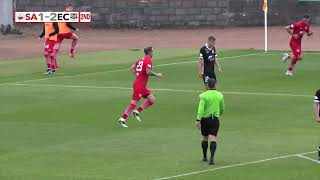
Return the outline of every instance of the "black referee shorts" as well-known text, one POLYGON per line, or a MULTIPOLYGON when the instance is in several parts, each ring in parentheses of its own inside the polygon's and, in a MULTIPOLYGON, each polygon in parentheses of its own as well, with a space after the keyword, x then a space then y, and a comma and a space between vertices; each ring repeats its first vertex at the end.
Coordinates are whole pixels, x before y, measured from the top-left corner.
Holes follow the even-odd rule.
POLYGON ((214 116, 206 118, 202 118, 200 122, 201 124, 201 134, 204 136, 212 135, 217 136, 219 130, 220 124, 219 118, 218 118, 214 116))
POLYGON ((216 76, 215 74, 209 74, 211 75, 207 74, 203 74, 203 80, 204 84, 207 84, 208 83, 208 79, 211 78, 217 81, 216 76))

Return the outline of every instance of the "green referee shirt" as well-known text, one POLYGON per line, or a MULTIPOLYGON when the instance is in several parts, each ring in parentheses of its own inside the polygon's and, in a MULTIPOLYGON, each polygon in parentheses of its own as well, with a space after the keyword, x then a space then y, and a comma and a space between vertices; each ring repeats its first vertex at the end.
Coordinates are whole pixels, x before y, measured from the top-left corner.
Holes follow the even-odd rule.
POLYGON ((222 93, 216 90, 208 90, 200 95, 200 100, 198 110, 197 119, 200 120, 203 118, 209 117, 213 115, 217 117, 220 117, 224 112, 224 99, 222 93))

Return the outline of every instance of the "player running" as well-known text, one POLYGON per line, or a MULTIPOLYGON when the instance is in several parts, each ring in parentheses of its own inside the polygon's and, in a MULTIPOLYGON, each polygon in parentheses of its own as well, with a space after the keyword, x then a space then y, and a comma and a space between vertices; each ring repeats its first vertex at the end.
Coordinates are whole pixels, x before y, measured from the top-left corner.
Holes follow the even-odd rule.
POLYGON ((303 16, 303 17, 301 21, 295 23, 285 27, 285 30, 292 36, 290 42, 290 46, 293 54, 291 54, 285 53, 282 59, 283 62, 286 62, 288 58, 292 60, 290 65, 286 73, 287 76, 293 76, 293 72, 295 67, 298 60, 302 60, 302 51, 301 44, 304 34, 307 34, 307 36, 312 36, 313 34, 314 33, 310 31, 310 27, 309 23, 310 21, 310 17, 307 15, 303 16))
POLYGON ((208 88, 207 83, 209 78, 214 78, 212 79, 216 80, 216 77, 214 68, 215 64, 217 66, 220 73, 222 73, 222 70, 217 59, 217 53, 215 47, 215 41, 216 41, 215 37, 211 36, 207 38, 209 39, 208 40, 207 44, 200 49, 200 53, 198 67, 198 74, 200 79, 203 79, 205 85, 205 89, 208 90, 208 88))
MULTIPOLYGON (((59 22, 58 24, 60 31, 58 35, 58 38, 55 47, 55 62, 57 66, 57 58, 61 45, 62 41, 65 39, 72 39, 72 42, 70 50, 69 55, 71 58, 74 58, 74 51, 77 44, 78 36, 74 33, 71 31, 79 31, 79 29, 71 25, 71 23, 65 22, 59 22)), ((70 4, 68 4, 64 12, 72 12, 73 10, 73 6, 70 4)))
POLYGON ((43 30, 41 34, 38 39, 40 39, 44 36, 46 39, 45 43, 45 47, 43 51, 43 54, 46 60, 47 64, 47 70, 45 74, 54 74, 55 72, 56 67, 54 61, 54 47, 57 40, 57 36, 59 32, 59 28, 57 23, 55 22, 45 22, 44 25, 43 30))
MULTIPOLYGON (((314 103, 314 108, 315 118, 316 122, 320 123, 320 89, 316 92, 314 100, 315 105, 314 103)), ((318 153, 318 158, 320 162, 320 146, 319 144, 318 153)))
POLYGON ((133 91, 131 103, 127 108, 124 113, 118 121, 122 127, 127 128, 129 127, 126 124, 126 120, 131 112, 133 111, 133 114, 136 119, 140 122, 141 122, 139 115, 141 111, 151 106, 155 103, 155 98, 151 92, 147 87, 149 76, 155 76, 161 79, 162 75, 161 73, 156 73, 152 71, 152 65, 153 49, 152 47, 148 47, 144 49, 145 56, 132 65, 131 70, 135 75, 136 73, 136 79, 133 84, 133 91), (134 110, 136 106, 136 104, 140 101, 141 97, 146 99, 145 101, 138 109, 134 110))

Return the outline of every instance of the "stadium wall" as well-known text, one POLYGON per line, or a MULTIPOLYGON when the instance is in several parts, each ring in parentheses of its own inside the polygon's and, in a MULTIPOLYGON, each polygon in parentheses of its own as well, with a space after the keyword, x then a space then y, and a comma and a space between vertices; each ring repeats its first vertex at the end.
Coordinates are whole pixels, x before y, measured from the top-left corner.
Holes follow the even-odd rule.
MULTIPOLYGON (((77 11, 91 11, 93 14, 93 26, 100 27, 159 27, 182 26, 255 26, 264 24, 263 17, 262 6, 263 0, 89 0, 69 0, 76 8, 77 11)), ((311 14, 313 23, 320 24, 320 2, 300 2, 304 0, 269 0, 269 21, 270 25, 282 25, 291 23, 306 13, 311 14)), ((62 11, 66 1, 62 0, 16 0, 16 11, 42 11, 49 7, 62 11)))

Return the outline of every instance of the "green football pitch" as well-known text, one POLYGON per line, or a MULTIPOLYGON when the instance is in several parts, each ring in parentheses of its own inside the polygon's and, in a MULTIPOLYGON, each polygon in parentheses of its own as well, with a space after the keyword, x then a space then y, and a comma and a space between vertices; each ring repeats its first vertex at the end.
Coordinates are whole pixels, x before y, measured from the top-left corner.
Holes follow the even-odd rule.
POLYGON ((0 180, 112 180, 177 179, 270 180, 320 180, 316 151, 320 142, 319 125, 314 122, 313 109, 313 95, 319 87, 319 53, 305 53, 303 62, 299 62, 294 77, 285 77, 287 64, 281 63, 281 52, 264 53, 254 50, 221 50, 218 55, 224 71, 219 77, 218 89, 225 94, 226 112, 221 121, 216 159, 216 165, 210 166, 201 162, 200 132, 194 127, 199 95, 203 89, 202 81, 197 77, 197 67, 198 49, 157 49, 154 55, 154 70, 164 74, 163 79, 151 78, 149 85, 157 100, 155 105, 141 114, 142 123, 138 123, 131 116, 128 120, 129 129, 124 129, 118 125, 117 120, 129 102, 131 95, 131 87, 134 77, 128 69, 133 62, 142 56, 142 51, 119 50, 84 53, 77 54, 77 60, 71 61, 67 56, 61 56, 60 61, 62 68, 59 73, 51 76, 42 75, 45 65, 42 57, 13 61, 0 61, 0 180))

